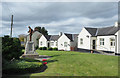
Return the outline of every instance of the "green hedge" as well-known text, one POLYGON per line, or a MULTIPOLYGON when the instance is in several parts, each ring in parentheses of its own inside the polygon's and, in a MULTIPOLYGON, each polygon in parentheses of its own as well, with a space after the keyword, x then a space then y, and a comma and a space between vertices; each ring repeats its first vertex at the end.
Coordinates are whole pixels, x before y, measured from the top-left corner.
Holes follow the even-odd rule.
POLYGON ((53 48, 53 50, 57 51, 59 49, 57 48, 53 48))
POLYGON ((39 50, 47 50, 47 47, 40 47, 39 50))
POLYGON ((8 60, 10 60, 14 58, 16 59, 20 59, 19 58, 22 54, 22 50, 20 40, 17 38, 9 38, 9 36, 4 36, 6 37, 2 37, 2 58, 8 60))
POLYGON ((43 47, 42 50, 47 50, 47 47, 43 47))
POLYGON ((50 48, 44 47, 40 47, 39 50, 53 50, 57 51, 59 49, 55 47, 56 48, 48 47, 50 48))
POLYGON ((49 49, 48 47, 48 50, 52 50, 54 49, 50 47, 49 49))
POLYGON ((1 70, 3 70, 3 74, 11 74, 9 75, 14 74, 23 74, 32 72, 40 70, 41 68, 42 63, 38 60, 30 59, 26 59, 22 58, 24 59, 15 60, 11 62, 6 62, 5 67, 1 70))
POLYGON ((39 50, 42 50, 42 47, 40 47, 39 50))

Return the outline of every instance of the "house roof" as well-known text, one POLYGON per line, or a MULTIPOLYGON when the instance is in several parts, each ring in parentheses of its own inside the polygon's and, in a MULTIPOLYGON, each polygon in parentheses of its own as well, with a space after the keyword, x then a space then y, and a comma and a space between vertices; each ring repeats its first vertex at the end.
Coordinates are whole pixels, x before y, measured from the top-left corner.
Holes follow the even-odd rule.
POLYGON ((51 35, 50 40, 56 41, 56 39, 57 41, 60 36, 58 35, 51 35))
POLYGON ((99 28, 93 28, 85 27, 86 30, 93 36, 102 36, 113 35, 119 30, 118 27, 112 26, 111 27, 107 27, 99 28))
POLYGON ((71 34, 63 33, 72 41, 79 35, 77 34, 71 34))
POLYGON ((47 40, 50 41, 50 40, 57 41, 59 37, 59 35, 44 35, 47 40))
POLYGON ((72 34, 63 33, 72 41, 73 41, 72 34))
POLYGON ((118 31, 118 27, 112 26, 111 27, 99 28, 98 27, 98 31, 97 36, 102 36, 109 35, 113 35, 118 31))
POLYGON ((52 35, 44 35, 45 38, 49 41, 51 36, 52 35))
MULTIPOLYGON (((49 41, 57 41, 58 40, 60 36, 58 35, 44 35, 45 38, 49 41)), ((78 35, 79 34, 71 34, 63 33, 71 40, 69 41, 73 41, 78 35)))
POLYGON ((95 36, 97 31, 97 28, 95 28, 85 27, 86 30, 93 36, 95 36))

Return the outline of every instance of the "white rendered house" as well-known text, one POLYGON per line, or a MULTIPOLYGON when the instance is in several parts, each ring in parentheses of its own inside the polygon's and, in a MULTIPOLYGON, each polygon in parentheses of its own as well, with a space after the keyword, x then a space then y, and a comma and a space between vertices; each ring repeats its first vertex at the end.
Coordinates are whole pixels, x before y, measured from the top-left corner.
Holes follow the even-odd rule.
POLYGON ((119 27, 118 23, 116 23, 115 26, 100 28, 96 28, 84 27, 80 33, 79 32, 78 39, 78 49, 84 49, 93 50, 93 49, 97 50, 108 51, 115 52, 116 54, 120 54, 120 25, 119 27))
POLYGON ((57 47, 58 44, 57 39, 58 41, 59 35, 42 35, 39 40, 39 47, 48 47, 57 48, 58 46, 57 47))
POLYGON ((58 50, 72 51, 77 49, 77 38, 78 34, 72 34, 62 33, 59 39, 58 40, 58 50))

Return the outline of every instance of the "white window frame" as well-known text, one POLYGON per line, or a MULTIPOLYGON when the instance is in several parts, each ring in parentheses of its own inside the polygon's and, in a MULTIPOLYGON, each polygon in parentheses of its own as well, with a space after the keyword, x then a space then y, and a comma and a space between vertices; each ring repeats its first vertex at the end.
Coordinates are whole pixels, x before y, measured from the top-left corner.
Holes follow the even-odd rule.
POLYGON ((43 42, 41 40, 40 44, 42 47, 43 42))
POLYGON ((114 48, 115 44, 115 39, 114 38, 110 38, 110 46, 113 46, 114 48))
POLYGON ((64 42, 64 47, 67 47, 67 42, 64 42))
POLYGON ((54 46, 54 42, 50 42, 50 45, 53 46, 54 46))
POLYGON ((105 41, 104 43, 105 39, 104 38, 100 38, 100 45, 105 45, 105 41))
POLYGON ((56 43, 56 47, 58 45, 57 41, 56 43))
POLYGON ((83 38, 80 38, 80 44, 83 45, 83 38))

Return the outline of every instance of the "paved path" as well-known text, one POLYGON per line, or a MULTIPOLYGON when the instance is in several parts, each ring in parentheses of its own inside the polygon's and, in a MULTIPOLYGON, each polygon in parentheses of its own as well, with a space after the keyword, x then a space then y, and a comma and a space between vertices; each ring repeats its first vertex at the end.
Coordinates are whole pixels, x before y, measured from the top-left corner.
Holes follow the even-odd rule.
MULTIPOLYGON (((97 51, 96 52, 95 50, 93 54, 97 54, 108 55, 114 56, 118 56, 120 55, 115 55, 115 53, 109 53, 97 51)), ((79 52, 86 53, 92 53, 89 51, 85 50, 79 51, 81 50, 75 52, 79 52)))
MULTIPOLYGON (((99 54, 106 55, 117 56, 119 56, 114 54, 116 53, 100 53, 99 54)), ((93 53, 94 54, 98 54, 98 53, 93 53)))
POLYGON ((51 57, 52 56, 43 55, 39 55, 39 57, 38 58, 34 58, 41 61, 43 60, 41 59, 50 59, 51 57))

